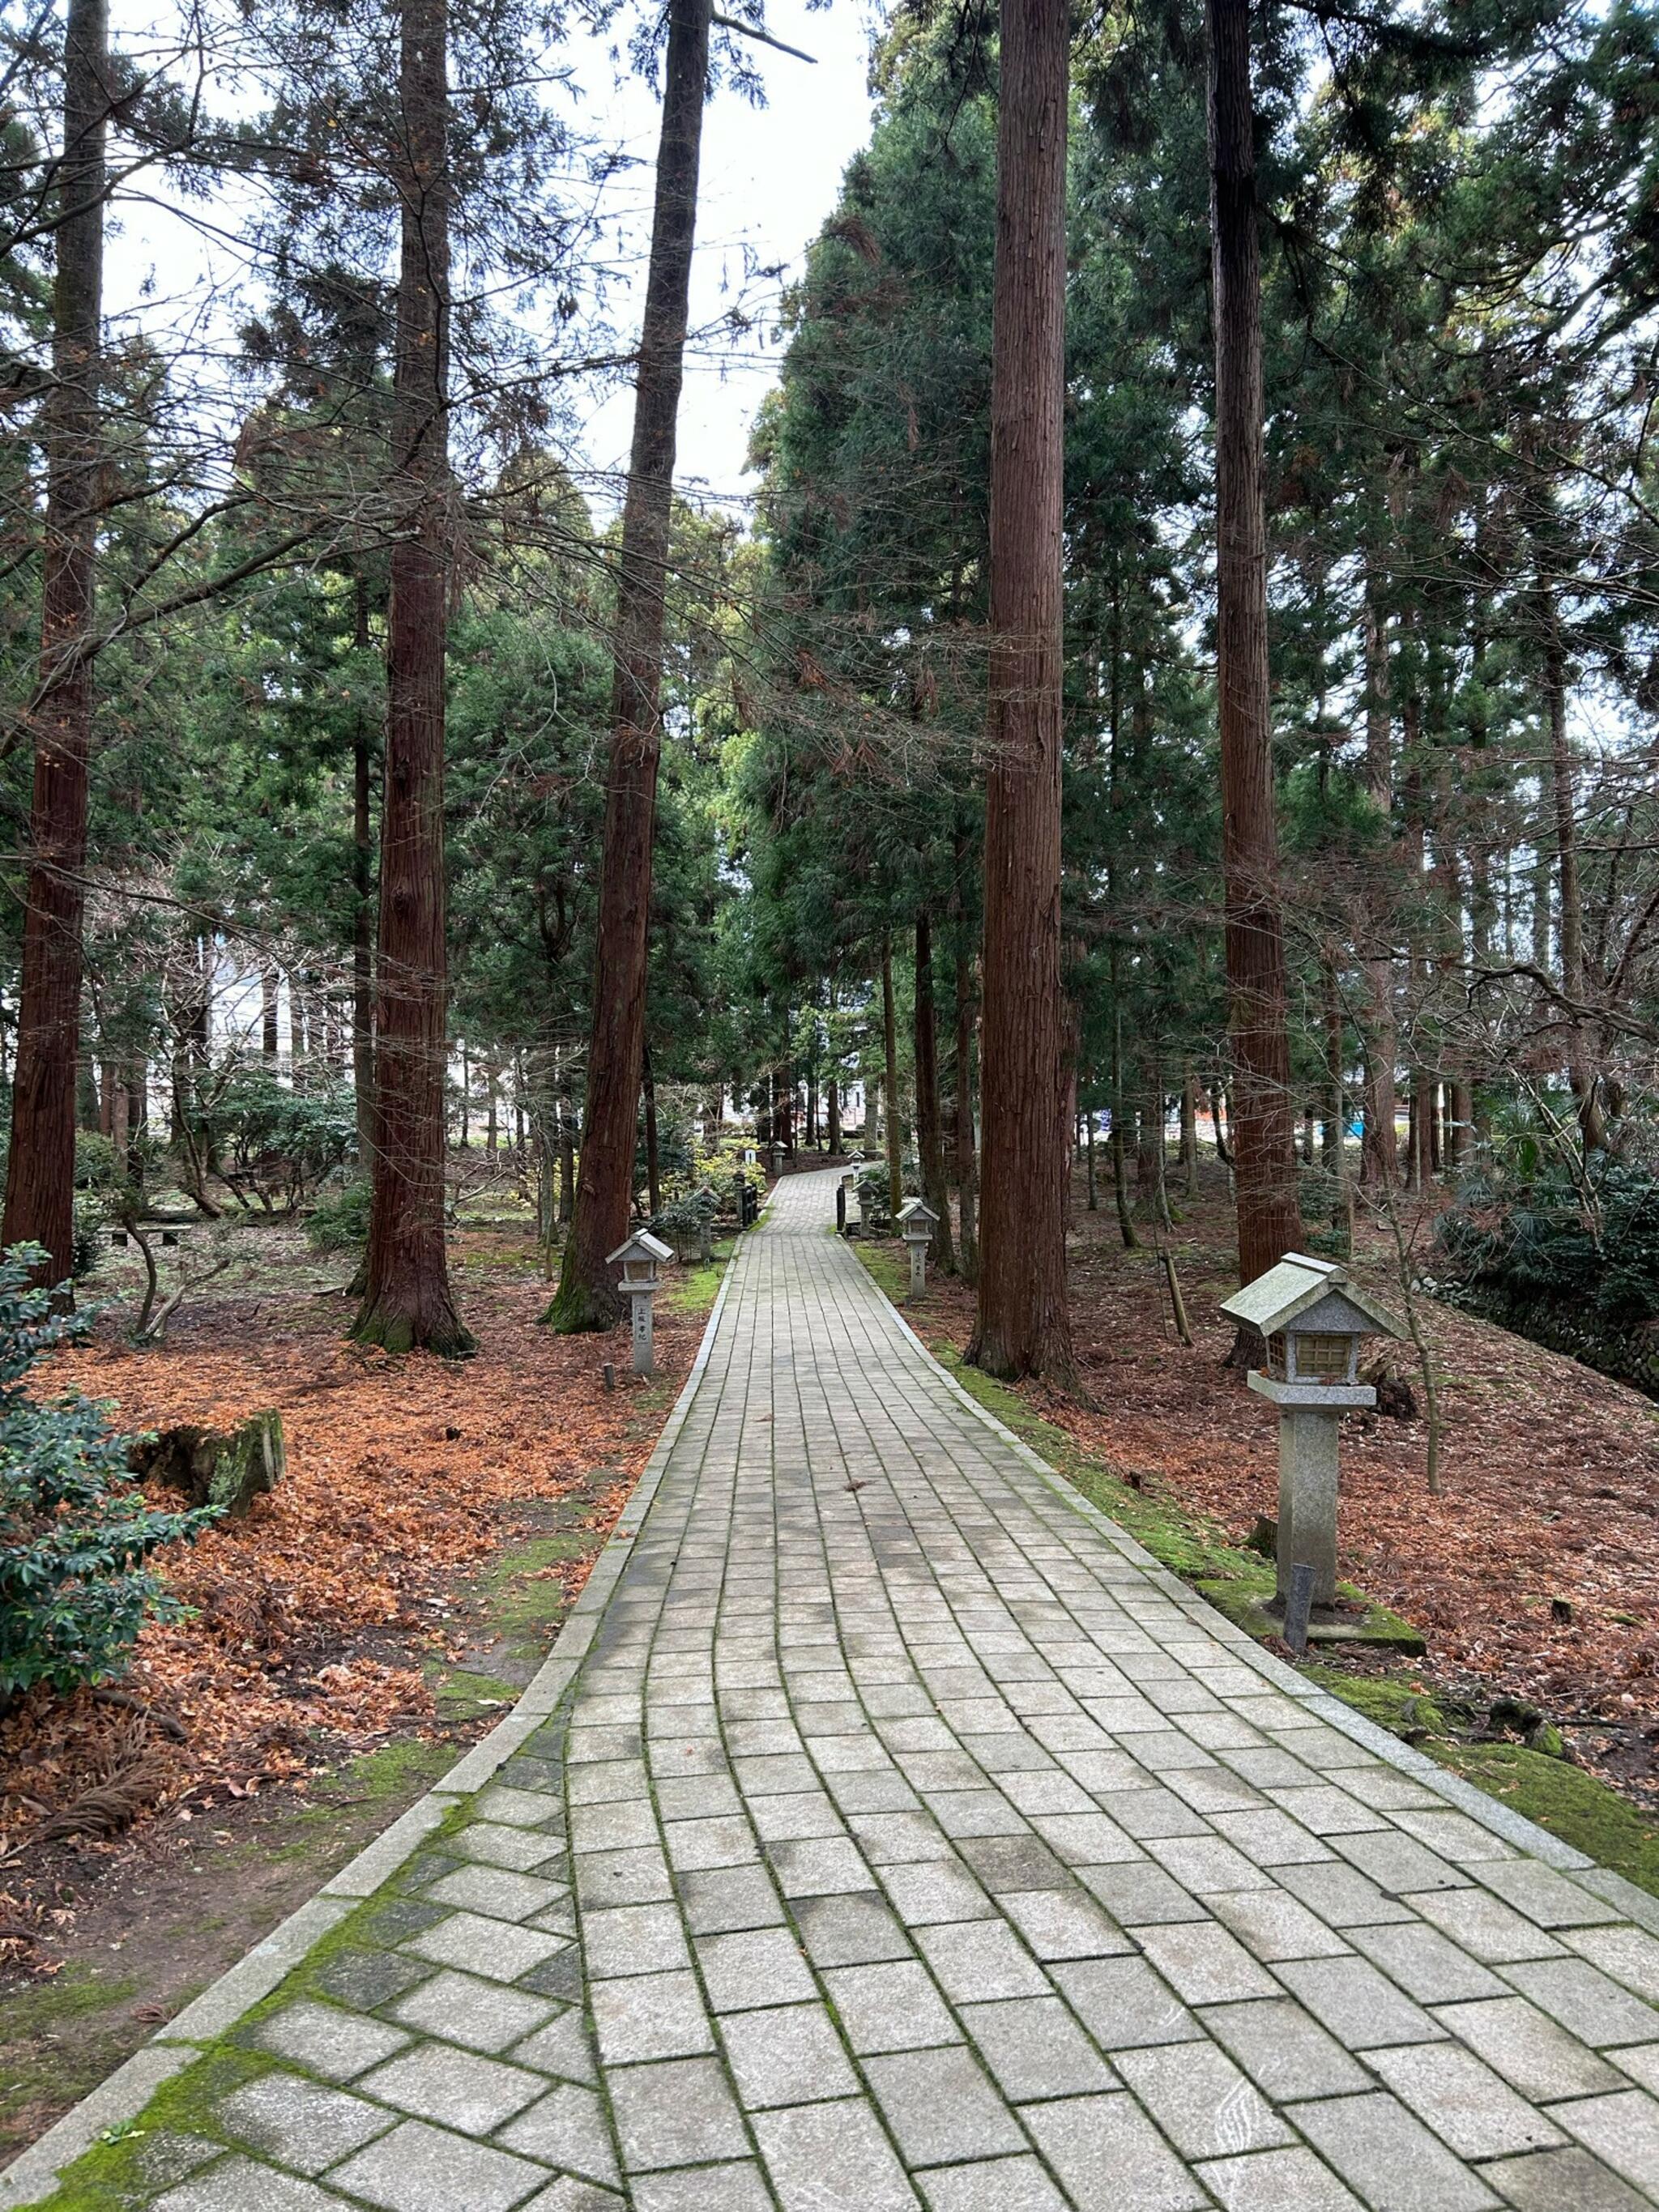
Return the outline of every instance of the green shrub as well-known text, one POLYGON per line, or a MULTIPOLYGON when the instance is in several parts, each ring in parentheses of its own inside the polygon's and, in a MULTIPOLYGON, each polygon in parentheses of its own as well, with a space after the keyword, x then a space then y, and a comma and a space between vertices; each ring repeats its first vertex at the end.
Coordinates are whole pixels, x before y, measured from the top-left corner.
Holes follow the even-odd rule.
POLYGON ((356 1180, 330 1191, 314 1207, 307 1223, 307 1238, 314 1249, 321 1252, 360 1251, 367 1246, 373 1188, 368 1180, 356 1180))
POLYGON ((27 1287, 30 1271, 46 1257, 40 1247, 22 1245, 0 1256, 0 1701, 43 1682, 64 1692, 121 1674, 144 1620, 179 1617, 182 1607, 144 1560, 161 1545, 192 1539, 217 1517, 216 1510, 171 1512, 155 1510, 127 1471, 127 1440, 111 1431, 105 1407, 78 1395, 36 1401, 21 1386, 33 1363, 57 1345, 83 1336, 92 1324, 88 1315, 52 1315, 48 1291, 27 1287))
POLYGON ((1520 1309, 1537 1303, 1592 1314, 1617 1328, 1640 1325, 1659 1315, 1659 1178, 1650 1170, 1597 1154, 1576 1173, 1565 1164, 1545 1163, 1529 1175, 1480 1174, 1468 1178, 1437 1230, 1437 1267, 1456 1285, 1501 1298, 1520 1309))

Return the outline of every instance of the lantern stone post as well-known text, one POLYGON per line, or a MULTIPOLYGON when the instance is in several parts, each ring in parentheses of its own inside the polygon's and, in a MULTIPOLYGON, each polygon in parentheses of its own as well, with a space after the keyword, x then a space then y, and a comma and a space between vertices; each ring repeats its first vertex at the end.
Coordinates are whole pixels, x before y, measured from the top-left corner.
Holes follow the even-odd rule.
POLYGON ((671 1256, 671 1248, 646 1230, 636 1232, 609 1255, 608 1264, 621 1266, 621 1287, 629 1297, 631 1309, 632 1365, 634 1373, 648 1376, 653 1373, 653 1301, 660 1284, 659 1264, 671 1256))
POLYGON ((897 1217, 898 1229, 909 1253, 910 1267, 909 1296, 918 1297, 925 1288, 927 1254, 939 1217, 921 1197, 912 1196, 900 1206, 897 1217))
POLYGON ((1351 1282, 1345 1270, 1335 1263, 1292 1253, 1221 1305, 1223 1315, 1259 1331, 1267 1348, 1267 1366, 1248 1374, 1249 1387, 1279 1410, 1279 1492, 1275 1610, 1284 1609, 1298 1564, 1313 1570, 1312 1607, 1328 1613, 1336 1604, 1339 1424, 1343 1413, 1373 1407, 1376 1392, 1357 1378, 1358 1345, 1369 1336, 1405 1337, 1404 1326, 1351 1282))

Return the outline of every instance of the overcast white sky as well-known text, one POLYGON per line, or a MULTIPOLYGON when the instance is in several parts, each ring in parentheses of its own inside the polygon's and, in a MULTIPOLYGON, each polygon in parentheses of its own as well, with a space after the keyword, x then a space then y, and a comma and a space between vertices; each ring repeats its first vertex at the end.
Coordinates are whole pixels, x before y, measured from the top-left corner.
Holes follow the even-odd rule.
MULTIPOLYGON (((752 417, 776 374, 775 313, 780 289, 799 271, 805 249, 833 205, 846 163, 867 139, 872 113, 866 86, 872 21, 883 0, 836 0, 830 9, 809 13, 804 0, 771 0, 767 20, 775 35, 817 58, 812 64, 750 42, 768 93, 759 109, 725 88, 712 100, 706 119, 692 307, 692 330, 714 323, 741 295, 764 310, 746 337, 720 331, 690 349, 681 417, 679 481, 686 489, 737 502, 755 488, 744 466, 752 417), (748 272, 775 263, 781 276, 758 283, 748 272)), ((234 183, 180 221, 173 196, 145 175, 118 198, 106 260, 106 308, 112 319, 149 331, 223 397, 222 362, 234 346, 228 325, 232 289, 258 279, 240 241, 245 211, 234 183)), ((608 302, 620 342, 629 343, 636 329, 643 280, 659 116, 656 94, 613 58, 609 40, 578 40, 560 52, 580 88, 574 118, 583 138, 634 157, 605 188, 603 263, 619 273, 608 302)), ((593 495, 602 503, 626 462, 632 422, 632 386, 613 379, 592 394, 580 439, 593 495)), ((144 59, 173 47, 181 0, 114 0, 111 18, 117 43, 144 59)), ((223 110, 257 112, 261 90, 226 70, 214 82, 210 99, 223 110)), ((636 14, 619 18, 617 43, 624 47, 636 14)))
MULTIPOLYGON (((869 0, 838 0, 826 11, 808 13, 803 0, 771 0, 766 20, 774 34, 818 58, 813 66, 754 46, 767 86, 767 106, 755 110, 729 90, 718 94, 707 113, 692 307, 692 327, 712 321, 743 285, 745 246, 757 264, 786 264, 785 283, 799 271, 804 250, 833 206, 844 167, 868 137, 871 112, 866 86, 871 15, 869 0)), ((770 319, 738 348, 722 337, 690 355, 680 421, 679 478, 687 489, 704 486, 722 497, 741 491, 750 426, 762 397, 775 379, 775 319, 770 319)), ((597 46, 580 73, 589 89, 586 119, 641 160, 642 181, 653 166, 659 111, 648 88, 634 80, 614 90, 610 61, 597 46)), ((625 465, 631 424, 631 392, 618 391, 606 398, 586 426, 587 459, 602 470, 625 465)), ((630 209, 645 205, 641 186, 629 191, 630 209)))

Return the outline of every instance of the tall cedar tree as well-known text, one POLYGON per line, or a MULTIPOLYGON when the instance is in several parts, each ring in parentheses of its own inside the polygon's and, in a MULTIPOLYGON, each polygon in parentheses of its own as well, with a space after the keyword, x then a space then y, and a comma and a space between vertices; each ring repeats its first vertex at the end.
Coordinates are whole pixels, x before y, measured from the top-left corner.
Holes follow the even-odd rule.
POLYGON ((378 939, 373 1194, 365 1298, 352 1334, 398 1352, 416 1346, 458 1358, 474 1349, 449 1291, 444 1236, 447 955, 443 793, 448 550, 449 178, 447 0, 402 0, 399 131, 395 173, 401 208, 401 250, 394 372, 393 491, 398 526, 390 559, 386 731, 378 939))
POLYGON ((1233 1129, 1241 1280, 1251 1280, 1296 1246, 1298 1225, 1294 1177, 1285 959, 1277 889, 1277 840, 1270 725, 1260 265, 1248 0, 1208 0, 1210 159, 1217 407, 1218 657, 1226 966, 1231 1000, 1233 1129))
POLYGON ((1002 15, 993 319, 990 516, 990 642, 981 1051, 983 1146, 977 1318, 967 1357, 993 1375, 1073 1376, 1064 1254, 1068 1117, 1060 970, 1062 556, 1065 242, 1069 14, 1066 0, 1010 0, 1002 15))
POLYGON ((630 470, 623 515, 614 642, 613 734, 607 787, 592 1023, 574 1219, 556 1295, 546 1317, 562 1332, 609 1328, 623 1309, 607 1257, 629 1232, 643 1054, 655 806, 661 745, 660 692, 672 499, 709 52, 711 0, 670 0, 663 104, 647 283, 639 352, 630 470))
POLYGON ((100 391, 106 120, 110 109, 107 0, 70 0, 65 33, 63 146, 56 177, 52 382, 43 411, 48 477, 44 547, 40 668, 12 1129, 1 1242, 39 1243, 50 1256, 41 1277, 56 1284, 70 1276, 84 890, 94 690, 89 639, 95 592, 94 541, 102 477, 100 391))

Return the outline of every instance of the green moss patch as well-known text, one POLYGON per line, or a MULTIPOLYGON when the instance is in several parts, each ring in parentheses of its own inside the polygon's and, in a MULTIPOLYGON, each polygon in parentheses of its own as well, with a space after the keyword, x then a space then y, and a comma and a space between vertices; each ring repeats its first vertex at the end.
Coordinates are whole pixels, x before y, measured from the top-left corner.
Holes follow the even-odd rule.
MULTIPOLYGON (((1321 1687, 1565 1842, 1656 1895, 1659 1895, 1659 1825, 1609 1785, 1560 1755, 1522 1743, 1480 1740, 1474 1733, 1482 1717, 1476 1709, 1405 1678, 1352 1675, 1335 1667, 1310 1666, 1304 1672, 1321 1687)), ((1535 1730, 1533 1742, 1560 1741, 1553 1729, 1535 1730)))

